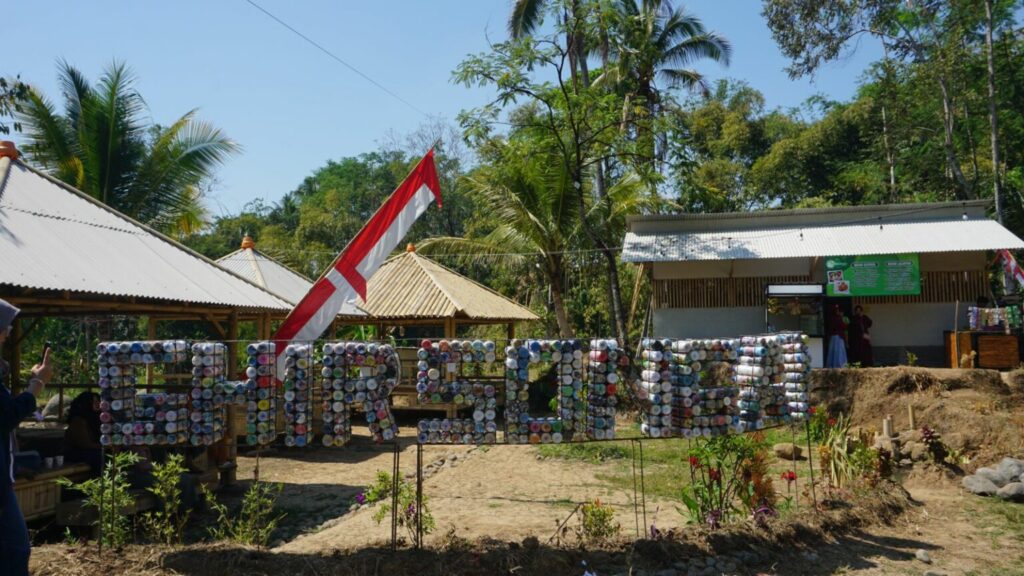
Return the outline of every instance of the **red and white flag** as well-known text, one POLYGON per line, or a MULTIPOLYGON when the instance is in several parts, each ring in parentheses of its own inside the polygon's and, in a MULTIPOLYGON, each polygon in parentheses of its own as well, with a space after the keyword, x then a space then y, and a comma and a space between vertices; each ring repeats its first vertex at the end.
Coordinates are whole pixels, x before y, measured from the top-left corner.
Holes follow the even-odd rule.
MULTIPOLYGON (((441 207, 442 201, 432 150, 430 150, 347 246, 291 312, 274 336, 278 355, 283 353, 287 344, 293 341, 311 341, 320 337, 347 303, 350 308, 357 295, 365 300, 367 282, 407 233, 415 221, 426 211, 433 200, 441 207)), ((283 368, 284 362, 278 362, 278 366, 283 368)))
POLYGON ((1002 259, 1005 273, 1017 281, 1018 285, 1024 287, 1024 271, 1011 253, 1008 250, 1002 249, 997 251, 998 256, 1002 259))

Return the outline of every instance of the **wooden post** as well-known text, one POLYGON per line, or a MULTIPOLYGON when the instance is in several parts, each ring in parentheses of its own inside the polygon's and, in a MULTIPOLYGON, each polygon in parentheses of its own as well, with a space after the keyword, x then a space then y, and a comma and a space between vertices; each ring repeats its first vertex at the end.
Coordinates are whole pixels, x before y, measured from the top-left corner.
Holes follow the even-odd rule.
POLYGON ((456 337, 456 327, 454 318, 445 318, 444 323, 444 335, 446 339, 451 339, 456 337))
POLYGON ((893 420, 892 415, 887 415, 883 421, 883 436, 888 439, 893 437, 893 420))
POLYGON ((515 339, 515 323, 510 321, 507 325, 507 337, 509 342, 515 339))
POLYGON ((232 311, 229 317, 229 324, 227 336, 228 341, 227 346, 228 346, 227 371, 229 378, 237 378, 238 362, 238 315, 237 311, 232 311))
MULTIPOLYGON (((151 315, 147 317, 147 338, 150 342, 156 340, 157 331, 156 327, 157 320, 151 315)), ((152 389, 155 366, 149 363, 146 367, 146 383, 148 392, 153 392, 153 387, 152 389)))
POLYGON ((916 421, 914 408, 913 404, 908 403, 908 413, 909 427, 912 431, 916 429, 916 421))

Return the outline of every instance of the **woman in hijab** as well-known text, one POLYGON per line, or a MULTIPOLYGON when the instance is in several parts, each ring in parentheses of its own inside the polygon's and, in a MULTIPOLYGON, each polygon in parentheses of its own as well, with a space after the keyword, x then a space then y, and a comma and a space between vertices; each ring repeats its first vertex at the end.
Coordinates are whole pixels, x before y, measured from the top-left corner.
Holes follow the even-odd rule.
POLYGON ((829 337, 827 357, 825 364, 825 368, 844 368, 847 364, 847 332, 848 322, 839 305, 834 305, 831 316, 828 320, 828 333, 829 337))
MULTIPOLYGON (((47 348, 41 363, 34 366, 24 392, 16 396, 4 384, 0 384, 0 465, 3 469, 0 473, 0 574, 17 576, 27 576, 30 551, 30 544, 27 528, 14 491, 14 462, 13 458, 15 430, 23 420, 36 410, 36 399, 52 376, 52 369, 47 348)), ((4 344, 10 334, 19 310, 0 298, 0 347, 4 344)), ((6 381, 9 371, 7 364, 0 359, 0 382, 6 381)))
POLYGON ((65 433, 64 444, 64 455, 67 462, 88 464, 94 474, 99 474, 102 466, 102 453, 100 441, 100 396, 88 391, 78 395, 71 403, 68 416, 68 427, 65 433))

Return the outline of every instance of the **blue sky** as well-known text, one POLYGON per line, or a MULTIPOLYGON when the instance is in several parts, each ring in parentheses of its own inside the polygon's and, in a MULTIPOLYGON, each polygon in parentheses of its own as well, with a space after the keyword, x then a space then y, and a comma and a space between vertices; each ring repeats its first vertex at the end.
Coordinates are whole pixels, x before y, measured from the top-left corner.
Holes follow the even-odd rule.
MULTIPOLYGON (((390 130, 400 134, 413 131, 425 118, 320 52, 242 0, 179 0, 162 2, 131 0, 37 0, 7 3, 1 30, 9 55, 0 66, 2 76, 19 74, 54 100, 59 100, 55 62, 65 58, 93 80, 111 60, 125 60, 138 77, 137 87, 146 100, 153 120, 166 124, 193 108, 245 147, 243 153, 231 159, 218 173, 219 185, 210 201, 213 213, 235 212, 255 197, 273 203, 328 160, 373 150, 390 130)), ((471 90, 450 83, 451 72, 466 54, 486 50, 488 39, 503 40, 510 0, 450 0, 369 2, 310 0, 288 2, 257 0, 261 5, 394 92, 431 115, 453 120, 460 110, 483 104, 490 95, 487 90, 471 90)), ((814 80, 790 81, 783 69, 787 62, 774 44, 755 0, 694 0, 683 5, 703 19, 707 27, 729 37, 735 48, 730 68, 704 62, 697 68, 711 80, 726 77, 744 80, 764 93, 769 107, 794 107, 818 92, 839 100, 851 98, 864 67, 881 56, 881 48, 867 40, 853 56, 822 71, 814 80)))

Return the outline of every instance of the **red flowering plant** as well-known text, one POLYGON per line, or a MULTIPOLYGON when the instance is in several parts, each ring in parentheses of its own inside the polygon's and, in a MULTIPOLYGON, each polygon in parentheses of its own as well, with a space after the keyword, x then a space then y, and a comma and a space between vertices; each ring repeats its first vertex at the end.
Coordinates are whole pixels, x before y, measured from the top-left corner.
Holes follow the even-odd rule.
POLYGON ((829 430, 835 426, 837 422, 835 418, 830 416, 827 409, 823 406, 809 408, 810 418, 808 422, 808 427, 810 439, 817 443, 821 443, 829 434, 829 430))
POLYGON ((688 517, 691 523, 702 524, 711 529, 716 529, 740 514, 752 512, 758 504, 751 499, 752 484, 750 474, 745 472, 745 466, 757 459, 757 453, 767 451, 767 444, 763 437, 758 435, 725 435, 708 439, 700 439, 693 444, 688 455, 690 482, 682 491, 681 498, 684 507, 679 509, 680 513, 688 517))

